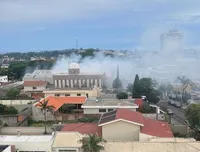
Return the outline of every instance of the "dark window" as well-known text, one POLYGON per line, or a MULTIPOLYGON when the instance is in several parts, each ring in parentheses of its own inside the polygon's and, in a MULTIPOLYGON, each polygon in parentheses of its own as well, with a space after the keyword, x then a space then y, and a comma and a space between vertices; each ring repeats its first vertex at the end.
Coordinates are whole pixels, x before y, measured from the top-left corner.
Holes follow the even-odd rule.
POLYGON ((88 93, 86 93, 86 97, 88 98, 88 93))
POLYGON ((65 94, 65 96, 70 96, 70 94, 65 94))
POLYGON ((77 96, 81 96, 81 94, 77 94, 77 96))
POLYGON ((99 112, 106 112, 106 109, 99 109, 99 112))
POLYGON ((61 94, 56 94, 54 95, 59 97, 60 95, 61 94))
POLYGON ((108 112, 113 111, 113 109, 108 109, 108 112))
POLYGON ((37 89, 37 87, 33 87, 33 89, 37 89))

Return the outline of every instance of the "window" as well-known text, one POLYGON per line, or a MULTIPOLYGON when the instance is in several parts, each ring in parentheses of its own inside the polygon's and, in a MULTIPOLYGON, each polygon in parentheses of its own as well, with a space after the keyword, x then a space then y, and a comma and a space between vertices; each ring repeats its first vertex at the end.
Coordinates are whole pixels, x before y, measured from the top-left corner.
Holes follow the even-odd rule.
POLYGON ((86 95, 87 99, 89 97, 87 92, 86 95))
POLYGON ((33 89, 37 89, 37 87, 33 87, 33 89))
POLYGON ((77 94, 77 96, 81 96, 81 94, 77 94))
POLYGON ((55 94, 55 96, 59 97, 61 95, 59 94, 55 94))
POLYGON ((65 96, 70 96, 70 94, 65 94, 65 96))
POLYGON ((99 112, 106 112, 106 109, 99 109, 99 112))
POLYGON ((113 109, 108 109, 108 112, 113 111, 113 109))

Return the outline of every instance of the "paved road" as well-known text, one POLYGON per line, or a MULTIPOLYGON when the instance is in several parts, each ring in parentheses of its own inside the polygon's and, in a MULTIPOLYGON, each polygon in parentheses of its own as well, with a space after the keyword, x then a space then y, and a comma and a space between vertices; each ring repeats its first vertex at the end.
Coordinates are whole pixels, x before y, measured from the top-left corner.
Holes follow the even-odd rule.
POLYGON ((159 102, 158 105, 159 107, 160 105, 161 109, 171 109, 173 113, 174 113, 172 117, 181 123, 184 124, 185 117, 184 112, 185 111, 181 108, 177 108, 173 106, 168 104, 169 103, 163 102, 159 102))

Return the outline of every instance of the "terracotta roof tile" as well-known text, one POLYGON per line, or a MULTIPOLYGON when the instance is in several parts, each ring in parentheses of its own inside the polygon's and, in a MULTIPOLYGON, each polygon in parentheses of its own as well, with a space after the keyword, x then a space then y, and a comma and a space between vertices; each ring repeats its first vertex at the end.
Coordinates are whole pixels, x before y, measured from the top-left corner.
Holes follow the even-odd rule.
POLYGON ((47 85, 48 82, 44 81, 25 81, 24 84, 24 86, 42 86, 47 85))
POLYGON ((142 127, 141 132, 142 133, 158 137, 173 137, 173 134, 169 125, 167 122, 165 122, 154 120, 148 118, 144 118, 144 127, 142 127))
POLYGON ((74 131, 78 132, 82 134, 97 134, 98 136, 102 136, 102 132, 101 127, 97 126, 99 125, 95 123, 73 123, 71 124, 67 124, 63 127, 61 131, 74 131))
POLYGON ((35 104, 35 106, 40 106, 40 102, 43 102, 48 100, 48 106, 52 106, 54 107, 54 111, 56 111, 64 104, 83 104, 85 102, 86 98, 87 97, 58 97, 50 96, 46 98, 35 104))

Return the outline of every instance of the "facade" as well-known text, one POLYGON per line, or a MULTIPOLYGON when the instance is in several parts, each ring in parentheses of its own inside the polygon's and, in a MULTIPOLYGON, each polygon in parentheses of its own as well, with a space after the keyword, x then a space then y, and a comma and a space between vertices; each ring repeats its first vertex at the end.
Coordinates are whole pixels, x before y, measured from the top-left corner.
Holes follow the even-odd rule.
POLYGON ((179 31, 175 30, 171 30, 167 33, 165 33, 160 36, 161 44, 161 50, 178 50, 178 51, 182 50, 183 36, 179 31))
POLYGON ((102 115, 99 121, 99 127, 102 127, 102 136, 105 140, 110 141, 147 141, 151 138, 156 137, 166 138, 167 137, 173 137, 173 134, 168 123, 147 118, 144 117, 141 113, 132 111, 127 109, 118 109, 117 111, 113 111, 102 115))
POLYGON ((61 97, 66 96, 70 96, 74 97, 77 96, 92 97, 98 97, 100 95, 100 91, 99 88, 88 89, 88 88, 65 88, 61 89, 55 89, 49 90, 51 89, 43 91, 43 93, 44 93, 46 97, 51 96, 59 96, 61 97))
POLYGON ((0 82, 2 82, 7 83, 8 81, 8 76, 0 76, 0 82))
POLYGON ((105 74, 84 74, 80 72, 80 66, 76 63, 71 63, 68 68, 68 73, 59 73, 53 74, 53 81, 56 89, 57 88, 83 88, 81 87, 88 88, 92 88, 96 86, 96 87, 101 88, 104 84, 105 74))
POLYGON ((120 108, 129 109, 135 112, 138 107, 138 105, 134 104, 134 99, 130 100, 132 99, 126 100, 127 99, 122 100, 114 99, 109 99, 93 98, 95 99, 88 98, 88 99, 81 107, 83 108, 84 114, 101 114, 115 110, 116 110, 120 108))
POLYGON ((23 81, 46 81, 50 83, 51 84, 53 84, 53 78, 52 71, 50 70, 36 70, 32 73, 26 73, 24 77, 23 76, 23 81))
POLYGON ((24 92, 41 92, 46 89, 48 82, 46 81, 25 81, 24 84, 24 92))

